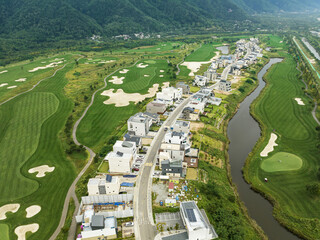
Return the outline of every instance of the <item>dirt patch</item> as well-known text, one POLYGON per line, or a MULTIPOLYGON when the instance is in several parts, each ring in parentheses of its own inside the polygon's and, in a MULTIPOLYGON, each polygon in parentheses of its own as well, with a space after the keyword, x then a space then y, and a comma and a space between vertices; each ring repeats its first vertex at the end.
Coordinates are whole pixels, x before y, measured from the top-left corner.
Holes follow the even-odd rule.
POLYGON ((269 153, 274 151, 274 147, 279 145, 276 143, 277 137, 277 135, 273 133, 272 133, 268 143, 266 147, 264 149, 260 154, 260 156, 265 157, 267 157, 269 153))
POLYGON ((108 81, 110 82, 117 85, 123 84, 123 79, 124 81, 125 77, 120 77, 120 78, 116 76, 112 76, 112 79, 108 81))
POLYGON ((231 95, 232 93, 231 92, 227 92, 219 90, 214 90, 215 93, 217 93, 225 95, 231 95))
POLYGON ((193 131, 198 131, 200 129, 204 128, 204 123, 202 122, 190 122, 190 130, 193 131))
POLYGON ((30 218, 36 215, 41 211, 41 207, 38 205, 34 205, 29 207, 26 209, 27 215, 26 213, 26 218, 30 218))
POLYGON ((20 204, 9 204, 5 205, 1 207, 0 208, 0 220, 4 220, 8 217, 6 217, 6 213, 9 212, 14 213, 18 211, 20 207, 20 204))
POLYGON ((47 165, 41 165, 43 166, 39 166, 34 168, 29 169, 28 172, 32 174, 33 173, 37 172, 37 173, 36 177, 38 178, 45 177, 47 172, 53 172, 55 168, 56 167, 50 167, 47 165))
POLYGON ((101 95, 110 97, 108 100, 104 101, 104 104, 115 104, 116 107, 129 106, 130 102, 134 102, 136 104, 141 101, 142 101, 146 98, 149 98, 155 96, 159 86, 159 84, 154 84, 153 87, 149 88, 148 94, 141 95, 140 93, 125 93, 122 89, 118 89, 114 94, 114 89, 110 89, 103 92, 101 95))
POLYGON ((33 223, 34 224, 25 225, 17 227, 14 232, 18 236, 18 240, 26 240, 26 234, 27 232, 31 232, 33 233, 37 232, 39 228, 39 224, 33 223))

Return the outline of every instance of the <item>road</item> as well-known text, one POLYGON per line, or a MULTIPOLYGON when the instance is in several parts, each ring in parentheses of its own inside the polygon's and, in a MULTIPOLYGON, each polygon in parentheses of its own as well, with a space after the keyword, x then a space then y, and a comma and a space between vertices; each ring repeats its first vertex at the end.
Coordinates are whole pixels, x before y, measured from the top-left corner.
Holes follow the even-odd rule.
MULTIPOLYGON (((79 202, 75 192, 76 186, 79 180, 83 175, 92 163, 93 159, 94 159, 95 155, 94 151, 87 146, 83 145, 86 150, 88 151, 89 155, 89 160, 85 166, 78 175, 70 187, 66 196, 60 221, 55 231, 52 235, 49 240, 55 240, 65 223, 66 218, 70 199, 73 198, 75 203, 75 210, 73 214, 73 218, 68 234, 68 240, 74 240, 76 232, 76 222, 75 217, 79 209, 79 202)), ((113 72, 107 75, 104 79, 104 86, 100 88, 94 92, 91 98, 91 102, 90 103, 85 110, 82 115, 75 124, 73 128, 72 136, 74 141, 77 146, 81 145, 76 136, 77 129, 80 123, 85 116, 92 105, 93 105, 96 94, 100 91, 107 87, 107 78, 114 74, 118 71, 123 67, 117 69, 113 72)), ((132 65, 132 66, 136 65, 139 60, 132 65)))
POLYGON ((155 238, 156 234, 156 228, 153 220, 152 209, 151 189, 152 187, 152 176, 155 165, 157 153, 159 149, 165 134, 165 127, 170 127, 173 123, 180 115, 185 106, 189 103, 190 97, 182 102, 170 115, 159 130, 152 143, 150 147, 146 156, 146 161, 138 176, 136 187, 134 193, 134 215, 135 235, 136 239, 145 240, 150 240, 155 238))

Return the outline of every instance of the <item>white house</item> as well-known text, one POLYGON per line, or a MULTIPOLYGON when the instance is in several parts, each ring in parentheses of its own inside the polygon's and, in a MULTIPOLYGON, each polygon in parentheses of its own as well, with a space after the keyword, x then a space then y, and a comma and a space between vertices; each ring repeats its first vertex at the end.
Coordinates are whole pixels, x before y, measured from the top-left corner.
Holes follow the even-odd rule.
POLYGON ((185 121, 177 120, 172 126, 172 128, 171 126, 172 131, 179 132, 183 132, 188 134, 190 131, 190 123, 189 121, 185 121))
POLYGON ((198 207, 194 201, 189 201, 187 202, 181 202, 180 205, 180 212, 183 223, 187 230, 189 240, 203 240, 214 239, 218 237, 213 227, 209 222, 205 214, 205 212, 200 211, 198 207))
POLYGON ((119 194, 120 184, 119 178, 114 176, 115 177, 108 175, 104 178, 90 178, 88 184, 87 183, 88 194, 89 196, 98 195, 106 195, 119 194))
POLYGON ((163 101, 164 102, 168 105, 172 105, 174 101, 180 100, 182 97, 183 93, 183 89, 181 88, 167 87, 169 88, 163 88, 162 91, 157 93, 156 97, 159 101, 163 101))
POLYGON ((212 69, 208 69, 204 74, 204 75, 208 80, 209 81, 215 81, 217 78, 217 74, 216 70, 212 69))
POLYGON ((128 129, 128 133, 132 135, 141 136, 145 136, 148 134, 150 127, 152 124, 152 119, 146 116, 142 113, 138 113, 130 117, 127 122, 128 129))
POLYGON ((120 152, 130 154, 134 155, 133 156, 133 158, 135 158, 137 153, 137 149, 136 144, 135 142, 121 141, 117 140, 113 147, 113 152, 120 152))
POLYGON ((187 143, 187 137, 188 135, 186 133, 182 132, 172 132, 170 131, 166 133, 164 138, 164 142, 167 143, 179 144, 183 144, 187 143))
POLYGON ((208 83, 208 78, 204 76, 196 75, 194 80, 193 83, 194 86, 201 86, 199 87, 204 86, 208 83))
POLYGON ((227 91, 225 92, 231 91, 231 82, 226 80, 221 80, 219 84, 219 85, 218 89, 222 91, 227 91))
POLYGON ((109 162, 109 172, 112 173, 130 173, 131 169, 131 166, 133 162, 133 156, 131 153, 113 152, 109 152, 105 159, 106 160, 109 162))

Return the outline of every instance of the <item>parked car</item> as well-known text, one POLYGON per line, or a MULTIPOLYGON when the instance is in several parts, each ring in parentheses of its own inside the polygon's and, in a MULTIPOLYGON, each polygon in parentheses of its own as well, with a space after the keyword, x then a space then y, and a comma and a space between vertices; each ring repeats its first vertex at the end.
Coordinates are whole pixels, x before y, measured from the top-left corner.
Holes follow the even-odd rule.
POLYGON ((139 171, 139 168, 133 168, 134 171, 139 171))

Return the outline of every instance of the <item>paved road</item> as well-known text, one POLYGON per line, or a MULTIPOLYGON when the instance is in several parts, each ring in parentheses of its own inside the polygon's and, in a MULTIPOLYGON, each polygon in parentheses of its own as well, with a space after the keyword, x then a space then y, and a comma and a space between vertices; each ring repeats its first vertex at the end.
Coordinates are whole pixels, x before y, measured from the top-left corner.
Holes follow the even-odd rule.
POLYGON ((137 181, 136 187, 134 193, 135 204, 134 207, 135 235, 137 240, 150 240, 155 238, 156 234, 156 229, 153 218, 152 211, 151 189, 152 187, 152 177, 153 169, 155 165, 157 153, 159 149, 165 134, 164 127, 170 127, 173 123, 180 115, 182 111, 189 101, 190 97, 182 102, 170 115, 159 130, 152 143, 148 152, 146 156, 146 162, 140 172, 137 181))
MULTIPOLYGON (((52 236, 51 236, 49 240, 55 240, 65 223, 66 217, 67 215, 69 202, 71 198, 73 198, 75 203, 75 210, 73 216, 72 223, 69 230, 68 235, 68 240, 74 240, 76 232, 76 222, 75 217, 79 209, 79 202, 75 192, 76 186, 76 185, 79 180, 90 166, 95 156, 95 154, 93 150, 88 147, 84 145, 83 145, 85 149, 89 152, 89 160, 85 166, 82 170, 78 175, 70 187, 66 196, 64 204, 62 213, 59 224, 56 229, 52 236)), ((72 137, 73 135, 73 141, 74 141, 76 145, 81 145, 76 136, 77 129, 80 123, 85 116, 92 105, 93 105, 96 94, 100 91, 107 87, 107 78, 108 78, 115 73, 121 69, 123 68, 121 67, 116 70, 105 77, 103 81, 104 81, 104 86, 100 88, 94 92, 91 98, 91 102, 90 103, 85 110, 82 115, 75 124, 73 128, 72 137)), ((136 63, 141 60, 137 60, 132 66, 136 65, 136 63)))

